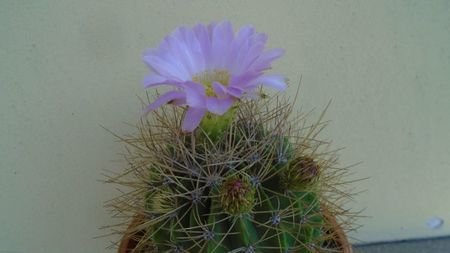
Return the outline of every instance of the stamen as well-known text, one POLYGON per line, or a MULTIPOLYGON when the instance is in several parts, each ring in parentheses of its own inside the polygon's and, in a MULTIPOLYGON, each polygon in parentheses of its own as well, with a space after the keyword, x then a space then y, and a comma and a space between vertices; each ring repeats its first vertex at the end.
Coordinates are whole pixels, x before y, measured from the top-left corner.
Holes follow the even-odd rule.
POLYGON ((229 83, 230 75, 228 71, 224 70, 214 70, 212 71, 207 71, 200 73, 197 74, 192 77, 192 81, 199 83, 205 86, 206 90, 206 95, 210 96, 214 96, 216 95, 213 90, 212 85, 213 82, 218 82, 225 86, 229 83))

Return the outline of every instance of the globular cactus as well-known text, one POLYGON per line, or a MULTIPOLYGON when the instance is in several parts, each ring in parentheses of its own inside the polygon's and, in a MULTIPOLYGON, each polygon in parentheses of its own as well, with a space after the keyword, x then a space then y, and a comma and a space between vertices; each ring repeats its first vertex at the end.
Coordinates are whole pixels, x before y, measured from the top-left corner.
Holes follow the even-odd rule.
POLYGON ((134 223, 123 232, 137 242, 131 252, 175 252, 236 253, 343 252, 342 245, 336 244, 336 231, 347 227, 345 216, 350 214, 339 206, 347 195, 339 190, 337 186, 346 170, 337 168, 337 157, 335 152, 328 149, 328 142, 317 140, 317 135, 326 124, 322 120, 309 125, 303 114, 290 118, 293 105, 276 97, 259 101, 243 101, 236 107, 223 116, 207 115, 194 133, 184 134, 179 130, 183 111, 178 108, 165 108, 152 112, 152 121, 143 120, 137 125, 138 132, 135 136, 119 137, 128 145, 128 152, 125 156, 130 168, 119 175, 111 176, 110 181, 132 189, 108 203, 120 218, 124 216, 135 219, 134 223), (340 224, 329 221, 333 216, 339 216, 340 224))

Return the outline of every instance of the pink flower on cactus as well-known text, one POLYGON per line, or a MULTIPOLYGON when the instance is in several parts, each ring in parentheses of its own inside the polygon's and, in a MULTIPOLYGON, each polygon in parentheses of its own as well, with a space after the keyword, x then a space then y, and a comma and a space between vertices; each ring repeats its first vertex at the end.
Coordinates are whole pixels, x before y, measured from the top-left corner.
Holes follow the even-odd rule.
POLYGON ((272 61, 282 56, 283 49, 274 49, 263 52, 268 35, 255 32, 253 26, 243 26, 235 34, 229 21, 218 23, 212 23, 207 26, 199 24, 192 28, 180 27, 164 38, 158 49, 149 49, 143 55, 143 60, 152 72, 144 80, 144 87, 148 88, 163 85, 171 85, 174 89, 163 94, 155 101, 147 107, 147 111, 151 111, 166 103, 188 107, 182 125, 182 131, 191 133, 200 123, 206 112, 221 115, 228 111, 235 101, 245 96, 254 95, 256 88, 261 85, 272 87, 278 90, 283 90, 287 87, 283 75, 265 74, 264 71, 270 69, 272 61))

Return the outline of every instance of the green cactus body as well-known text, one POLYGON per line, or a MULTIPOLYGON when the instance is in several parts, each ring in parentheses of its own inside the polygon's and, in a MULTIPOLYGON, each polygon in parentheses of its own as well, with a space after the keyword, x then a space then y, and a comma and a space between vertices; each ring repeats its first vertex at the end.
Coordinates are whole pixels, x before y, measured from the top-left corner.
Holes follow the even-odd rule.
MULTIPOLYGON (((274 111, 250 101, 243 104, 221 116, 207 115, 193 134, 180 133, 179 120, 181 113, 170 116, 166 113, 154 116, 162 121, 157 129, 149 123, 142 126, 138 137, 128 140, 132 150, 128 156, 131 168, 124 176, 134 176, 134 181, 119 181, 125 186, 135 187, 119 205, 122 213, 129 213, 141 221, 133 228, 129 228, 127 233, 140 236, 133 253, 151 252, 156 253, 180 252, 201 253, 319 253, 333 243, 335 225, 331 225, 323 210, 332 202, 325 194, 322 188, 332 184, 327 169, 334 165, 334 158, 320 155, 319 148, 323 142, 312 142, 317 126, 311 126, 304 135, 293 134, 287 116, 291 111, 279 104, 274 111)), ((342 209, 331 210, 333 215, 342 209)), ((332 252, 343 252, 334 247, 332 252)))
POLYGON ((177 165, 163 169, 152 166, 150 175, 157 175, 168 169, 157 184, 151 180, 157 188, 151 194, 147 194, 146 211, 155 222, 150 222, 148 239, 159 252, 199 252, 216 253, 237 252, 252 253, 319 252, 314 250, 314 245, 320 245, 323 234, 323 222, 320 213, 319 197, 315 193, 300 191, 302 187, 285 188, 292 184, 286 176, 292 177, 291 161, 294 156, 292 148, 287 137, 266 134, 261 125, 255 126, 257 130, 236 124, 233 132, 229 131, 233 113, 219 117, 208 117, 202 124, 203 129, 197 132, 194 148, 191 141, 185 146, 193 148, 189 152, 177 150, 176 146, 170 145, 168 153, 173 154, 177 165), (210 152, 216 151, 218 155, 231 145, 237 148, 236 163, 226 164, 233 161, 222 160, 211 161, 210 152), (195 173, 186 173, 181 170, 190 165, 198 167, 195 173), (265 176, 257 174, 258 170, 266 170, 265 176), (232 145, 227 140, 234 136, 232 145))

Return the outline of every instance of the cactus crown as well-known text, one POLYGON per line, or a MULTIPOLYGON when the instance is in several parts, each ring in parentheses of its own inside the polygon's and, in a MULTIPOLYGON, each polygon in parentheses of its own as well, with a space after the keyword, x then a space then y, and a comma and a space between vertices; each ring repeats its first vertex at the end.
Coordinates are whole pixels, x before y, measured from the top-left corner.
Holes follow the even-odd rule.
POLYGON ((317 135, 326 124, 320 120, 312 124, 308 124, 304 113, 291 118, 292 104, 278 97, 257 101, 242 101, 238 107, 221 117, 208 115, 194 133, 184 134, 180 132, 180 121, 183 112, 178 108, 163 108, 153 112, 152 121, 142 119, 137 126, 138 132, 135 136, 118 137, 128 145, 128 153, 124 156, 130 167, 121 174, 110 178, 109 182, 117 183, 132 189, 110 202, 109 206, 120 215, 132 218, 138 221, 124 231, 126 235, 135 237, 137 245, 131 252, 205 252, 209 253, 242 252, 284 253, 289 252, 340 252, 343 246, 336 243, 336 231, 341 228, 348 229, 352 214, 340 207, 348 194, 339 190, 340 179, 347 169, 337 169, 337 156, 335 151, 329 149, 328 143, 317 139, 317 135), (339 217, 337 224, 329 217, 339 217))

